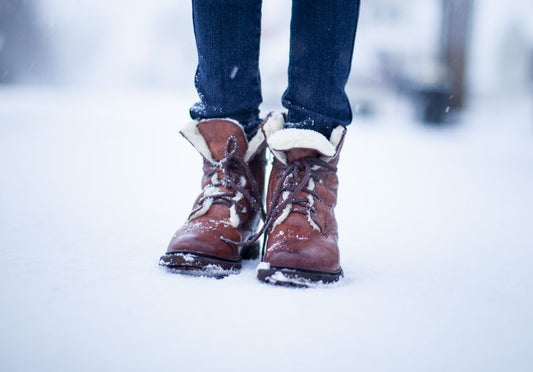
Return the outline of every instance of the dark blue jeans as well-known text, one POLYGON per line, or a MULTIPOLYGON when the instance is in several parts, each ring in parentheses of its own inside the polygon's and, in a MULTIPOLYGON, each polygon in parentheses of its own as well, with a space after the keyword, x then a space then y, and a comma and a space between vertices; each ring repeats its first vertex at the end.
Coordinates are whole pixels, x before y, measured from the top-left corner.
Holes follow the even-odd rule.
MULTIPOLYGON (((293 0, 292 5, 288 86, 282 98, 282 104, 288 111, 287 127, 313 129, 329 137, 333 128, 339 125, 348 126, 352 120, 352 113, 345 89, 350 70, 359 11, 360 0, 293 0)), ((198 55, 198 66, 195 78, 195 84, 201 101, 195 104, 190 111, 192 119, 221 118, 231 118, 240 122, 249 136, 255 134, 259 122, 259 106, 262 101, 260 75, 258 66, 261 23, 261 0, 192 0, 194 28, 198 55)))

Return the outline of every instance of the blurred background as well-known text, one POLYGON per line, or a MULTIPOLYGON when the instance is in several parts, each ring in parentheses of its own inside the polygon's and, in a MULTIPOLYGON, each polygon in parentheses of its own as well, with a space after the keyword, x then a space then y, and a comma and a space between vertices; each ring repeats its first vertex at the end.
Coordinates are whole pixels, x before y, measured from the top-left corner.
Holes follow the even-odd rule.
MULTIPOLYGON (((415 115, 424 122, 439 123, 454 120, 453 112, 459 112, 478 99, 503 99, 533 94, 533 25, 529 18, 531 3, 526 0, 499 1, 495 0, 409 0, 378 0, 363 3, 353 65, 353 73, 348 88, 357 113, 369 115, 380 111, 382 104, 380 95, 394 93, 407 98, 415 108, 415 115)), ((190 4, 184 1, 158 0, 148 3, 141 1, 0 0, 0 82, 3 86, 38 85, 140 90, 149 89, 163 89, 190 93, 196 60, 190 16, 190 4)), ((265 1, 261 63, 265 94, 265 107, 275 107, 286 82, 290 2, 281 0, 265 1)))
MULTIPOLYGON (((193 84, 196 58, 189 0, 0 0, 0 351, 0 371, 138 371, 175 369, 189 371, 328 371, 531 371, 533 336, 533 29, 531 0, 362 0, 352 72, 347 88, 354 113, 339 165, 340 188, 337 209, 344 280, 338 287, 303 291, 263 286, 255 278, 256 261, 246 262, 240 275, 217 281, 171 275, 157 266, 173 232, 188 216, 200 182, 201 158, 177 132, 189 120, 188 109, 197 99, 193 84)), ((260 63, 264 97, 262 111, 281 110, 280 97, 285 88, 291 0, 264 0, 260 63)))

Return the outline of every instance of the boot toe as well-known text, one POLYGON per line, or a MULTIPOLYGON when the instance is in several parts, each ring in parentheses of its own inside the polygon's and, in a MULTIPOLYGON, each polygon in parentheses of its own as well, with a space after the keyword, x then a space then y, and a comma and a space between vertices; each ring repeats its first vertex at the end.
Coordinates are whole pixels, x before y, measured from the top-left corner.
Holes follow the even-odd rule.
POLYGON ((203 220, 197 221, 195 220, 188 223, 178 230, 174 235, 167 249, 167 254, 178 253, 191 253, 220 258, 227 260, 236 260, 240 259, 238 245, 222 240, 222 238, 234 241, 240 241, 240 234, 232 227, 225 224, 220 221, 213 221, 211 222, 203 220))
MULTIPOLYGON (((331 273, 337 273, 341 270, 339 262, 339 256, 336 242, 331 241, 318 232, 306 238, 284 239, 274 238, 275 243, 271 245, 267 245, 264 261, 275 267, 293 268, 298 269, 331 273)), ((286 232, 282 235, 291 235, 286 232)))

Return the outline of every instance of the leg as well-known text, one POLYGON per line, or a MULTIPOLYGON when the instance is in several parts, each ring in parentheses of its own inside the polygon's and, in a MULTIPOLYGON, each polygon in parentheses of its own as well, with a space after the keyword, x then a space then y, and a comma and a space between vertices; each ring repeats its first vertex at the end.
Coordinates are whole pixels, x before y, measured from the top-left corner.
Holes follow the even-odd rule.
POLYGON ((313 129, 329 137, 333 128, 339 125, 348 126, 352 120, 352 114, 349 102, 344 90, 350 71, 356 30, 359 12, 360 0, 293 0, 293 5, 291 25, 290 58, 288 77, 289 83, 282 100, 283 106, 288 109, 288 118, 286 126, 305 129, 313 129))
POLYGON ((253 235, 263 214, 262 203, 266 161, 262 134, 257 131, 259 105, 262 101, 258 68, 261 7, 261 0, 193 0, 193 17, 198 55, 198 65, 195 82, 201 101, 190 109, 191 117, 198 120, 182 129, 181 134, 196 148, 203 158, 202 191, 195 201, 188 219, 177 231, 172 238, 166 252, 160 259, 160 264, 178 273, 209 276, 220 278, 230 274, 239 273, 242 259, 255 257, 259 252, 259 243, 247 248, 240 243, 253 235))
POLYGON ((230 118, 238 121, 244 126, 248 136, 254 135, 258 124, 259 106, 262 101, 259 70, 258 66, 261 19, 261 0, 193 0, 193 20, 198 56, 198 64, 195 80, 195 84, 201 101, 194 105, 190 110, 191 118, 198 120, 216 118, 230 118))
POLYGON ((289 69, 289 84, 282 101, 288 112, 287 124, 282 121, 266 123, 263 128, 274 159, 268 185, 265 222, 261 230, 266 236, 261 263, 257 271, 258 279, 273 284, 304 287, 336 282, 343 278, 338 243, 338 230, 334 211, 337 199, 338 179, 336 174, 338 161, 346 131, 345 126, 351 123, 352 116, 350 106, 344 89, 349 75, 359 8, 359 0, 294 0, 291 27, 291 45, 289 69))

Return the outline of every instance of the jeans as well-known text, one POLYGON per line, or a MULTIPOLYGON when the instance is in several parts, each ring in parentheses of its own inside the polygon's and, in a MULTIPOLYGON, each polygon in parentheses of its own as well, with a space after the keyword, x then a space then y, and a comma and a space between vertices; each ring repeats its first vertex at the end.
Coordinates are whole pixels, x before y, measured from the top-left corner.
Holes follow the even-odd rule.
MULTIPOLYGON (((309 129, 317 131, 329 138, 333 128, 339 125, 348 126, 352 120, 352 113, 345 89, 351 66, 354 42, 359 12, 360 0, 292 0, 292 11, 288 76, 288 86, 282 97, 282 105, 288 110, 286 127, 309 129)), ((198 65, 194 82, 201 100, 190 109, 191 118, 198 120, 212 118, 231 118, 240 122, 249 136, 253 135, 261 121, 259 117, 259 106, 262 100, 259 66, 259 54, 261 23, 261 0, 192 0, 193 10, 193 20, 198 56, 198 65)))

